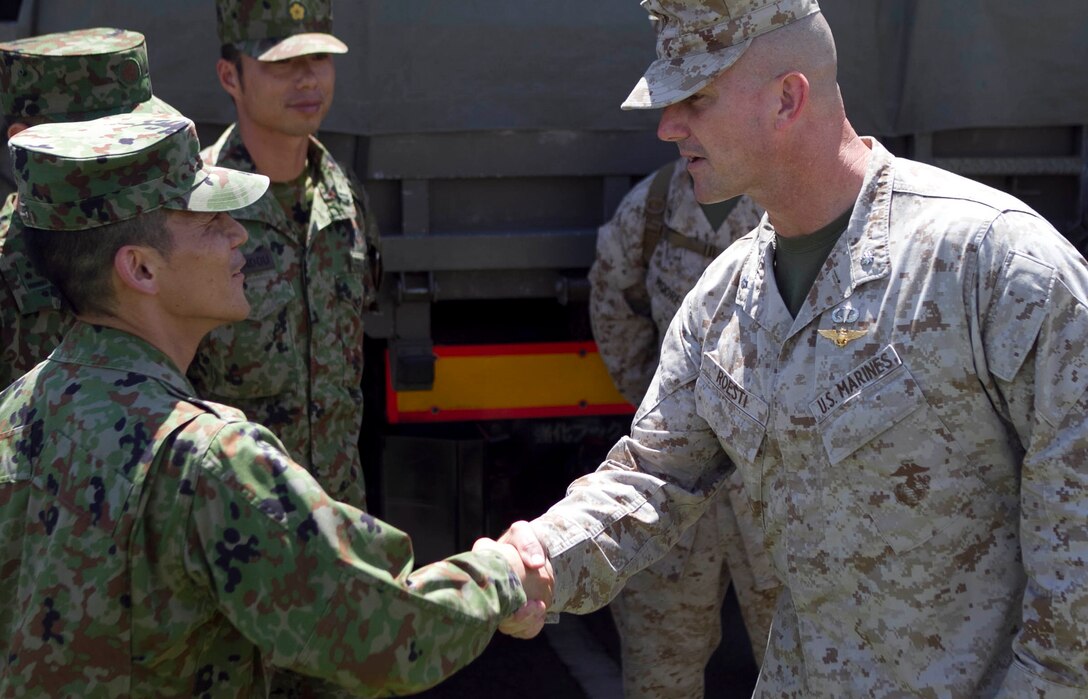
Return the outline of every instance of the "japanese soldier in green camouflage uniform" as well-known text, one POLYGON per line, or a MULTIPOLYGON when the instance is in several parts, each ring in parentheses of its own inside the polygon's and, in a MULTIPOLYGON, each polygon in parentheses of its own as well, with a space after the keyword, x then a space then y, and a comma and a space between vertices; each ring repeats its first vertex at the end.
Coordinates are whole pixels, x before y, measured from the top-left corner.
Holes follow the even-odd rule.
MULTIPOLYGON (((144 35, 135 32, 105 27, 58 33, 0 43, 0 105, 8 138, 34 124, 83 120, 134 111, 175 112, 172 108, 152 95, 144 35)), ((26 258, 15 192, 9 193, 0 212, 0 389, 42 360, 56 347, 72 319, 55 288, 35 271, 26 258)))
POLYGON ((524 604, 523 569, 513 548, 491 544, 414 571, 411 543, 405 534, 334 498, 291 458, 271 431, 232 408, 199 399, 184 375, 201 339, 212 327, 245 318, 251 309, 243 289, 246 230, 224 212, 252 205, 266 189, 267 177, 204 165, 192 121, 167 114, 110 116, 91 122, 34 126, 10 142, 30 254, 71 303, 78 320, 50 356, 0 394, 0 640, 0 696, 79 697, 264 696, 273 666, 324 678, 365 697, 422 691, 458 670, 482 651, 500 621, 524 604))
POLYGON ((204 397, 237 406, 278 435, 298 462, 305 466, 331 495, 364 509, 365 493, 357 445, 362 424, 363 316, 376 284, 376 225, 361 189, 351 185, 348 175, 314 136, 332 102, 335 78, 332 54, 347 52, 347 46, 327 33, 331 28, 330 0, 217 0, 218 31, 224 57, 217 66, 219 80, 236 105, 237 119, 202 156, 210 163, 269 176, 272 183, 265 196, 234 214, 250 235, 242 249, 247 261, 246 290, 253 307, 248 318, 213 331, 199 350, 189 376, 204 397))
MULTIPOLYGON (((335 85, 333 55, 347 52, 347 46, 331 35, 332 13, 330 0, 216 0, 217 26, 222 55, 217 65, 218 80, 235 104, 237 119, 203 155, 208 162, 270 177, 270 189, 260 200, 234 214, 250 235, 243 249, 247 262, 247 295, 253 305, 248 319, 213 331, 200 348, 189 374, 200 395, 236 406, 277 434, 290 452, 332 496, 366 509, 365 489, 358 446, 362 422, 363 316, 376 284, 377 228, 364 194, 314 136, 332 103, 335 85)), ((284 675, 275 683, 275 696, 298 697, 313 692, 299 686, 300 679, 284 675)), ((337 694, 326 686, 322 694, 337 694)))

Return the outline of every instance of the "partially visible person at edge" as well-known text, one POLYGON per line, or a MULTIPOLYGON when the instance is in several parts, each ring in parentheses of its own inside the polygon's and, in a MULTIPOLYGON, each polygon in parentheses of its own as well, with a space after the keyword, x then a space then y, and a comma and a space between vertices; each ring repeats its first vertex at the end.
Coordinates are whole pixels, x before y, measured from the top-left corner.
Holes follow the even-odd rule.
MULTIPOLYGON (((273 666, 320 677, 362 696, 401 695, 431 687, 482 653, 499 622, 525 603, 524 569, 514 548, 479 543, 476 553, 460 554, 414 571, 411 542, 404 533, 327 494, 269 430, 230 407, 199 399, 184 375, 202 337, 213 327, 245 318, 251 308, 243 289, 246 231, 225 212, 251 205, 266 190, 268 178, 203 164, 194 125, 182 116, 147 114, 113 116, 90 122, 35 126, 10 140, 29 254, 70 303, 77 320, 56 351, 0 394, 0 658, 0 695, 61 697, 266 696, 273 666)), ((521 610, 543 618, 543 602, 521 610)))
POLYGON ((330 34, 332 19, 330 0, 216 0, 217 24, 222 56, 217 65, 218 81, 234 102, 238 119, 202 155, 207 163, 267 175, 272 182, 265 196, 234 214, 250 236, 243 250, 246 260, 246 292, 253 305, 249 318, 212 331, 199 349, 189 375, 201 396, 238 407, 279 436, 289 451, 333 497, 366 509, 365 491, 358 446, 362 422, 363 316, 377 286, 377 227, 362 189, 353 185, 347 173, 314 137, 330 107, 336 82, 332 54, 344 54, 348 47, 330 34))
MULTIPOLYGON (((32 125, 55 122, 81 121, 113 114, 133 112, 175 112, 171 106, 153 96, 144 36, 140 33, 112 28, 95 28, 57 33, 0 43, 0 111, 4 118, 4 128, 8 139, 32 125)), ((17 214, 18 198, 13 190, 6 194, 0 214, 0 388, 5 387, 46 357, 57 345, 74 320, 55 288, 34 269, 26 257, 21 222, 17 214)))
POLYGON ((783 587, 755 694, 759 697, 1086 697, 1088 687, 1088 263, 1039 215, 1010 195, 936 168, 893 156, 872 138, 858 136, 844 114, 832 33, 815 0, 644 0, 659 27, 658 56, 627 100, 627 108, 663 108, 657 134, 680 148, 702 203, 747 193, 768 212, 758 231, 731 246, 712 263, 682 305, 664 339, 659 368, 634 419, 631 434, 617 443, 599 470, 573 483, 566 498, 532 523, 518 523, 505 534, 532 564, 554 572, 554 611, 586 612, 609 601, 629 576, 665 553, 739 470, 783 587))
MULTIPOLYGON (((764 549, 761 528, 754 518, 739 474, 733 476, 703 517, 686 532, 666 556, 630 579, 610 605, 620 641, 624 695, 629 699, 697 699, 704 696, 705 667, 722 638, 721 609, 726 590, 732 581, 756 663, 762 659, 780 585, 764 549)), ((699 205, 683 160, 671 162, 636 185, 621 202, 613 218, 598 230, 596 258, 588 276, 591 286, 589 308, 594 337, 611 378, 624 397, 637 406, 642 401, 657 366, 661 341, 684 296, 695 284, 706 267, 721 251, 759 225, 762 212, 746 195, 711 205, 699 205)))

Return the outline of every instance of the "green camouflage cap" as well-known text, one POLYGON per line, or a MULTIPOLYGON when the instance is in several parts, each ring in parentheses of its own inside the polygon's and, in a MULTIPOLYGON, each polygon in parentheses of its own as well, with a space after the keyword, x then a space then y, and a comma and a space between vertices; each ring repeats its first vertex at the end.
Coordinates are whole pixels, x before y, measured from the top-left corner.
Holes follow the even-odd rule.
POLYGON ((343 42, 331 35, 332 19, 331 0, 216 0, 218 34, 222 44, 232 44, 245 54, 262 61, 277 61, 314 53, 345 53, 349 50, 343 42))
POLYGON ((138 111, 161 113, 178 113, 172 107, 152 95, 145 39, 141 33, 113 28, 94 28, 50 34, 0 43, 0 103, 3 113, 9 120, 40 119, 47 121, 71 121, 93 119, 101 116, 138 111))
POLYGON ((653 62, 622 105, 622 109, 651 109, 662 108, 691 96, 722 71, 730 67, 743 53, 754 38, 820 11, 817 0, 642 0, 641 4, 649 13, 657 31, 657 60, 653 62))
POLYGON ((268 177, 225 168, 205 166, 199 155, 200 147, 194 123, 183 116, 168 114, 130 114, 109 116, 91 121, 43 124, 18 133, 9 142, 12 167, 18 187, 19 213, 26 226, 50 230, 82 230, 117 222, 160 208, 206 212, 229 211, 249 205, 261 197, 268 185, 268 177))

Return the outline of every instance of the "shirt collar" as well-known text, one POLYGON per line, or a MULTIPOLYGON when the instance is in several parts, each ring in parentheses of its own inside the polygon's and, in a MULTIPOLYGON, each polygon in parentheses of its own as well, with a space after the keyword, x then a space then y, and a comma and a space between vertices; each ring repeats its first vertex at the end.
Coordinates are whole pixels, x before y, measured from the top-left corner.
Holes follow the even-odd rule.
POLYGON ((81 322, 75 323, 65 336, 58 347, 50 354, 49 359, 56 362, 82 365, 132 375, 140 375, 159 381, 188 395, 195 395, 195 391, 189 382, 168 356, 142 338, 114 328, 81 322))
POLYGON ((820 287, 816 305, 806 301, 795 318, 790 317, 783 304, 769 304, 767 300, 774 281, 773 268, 773 249, 776 232, 765 215, 758 232, 757 241, 742 266, 736 300, 738 306, 781 339, 785 339, 791 329, 803 328, 812 318, 848 298, 859 285, 886 275, 890 270, 889 214, 894 181, 894 157, 875 139, 865 136, 863 140, 872 150, 863 183, 847 228, 834 247, 816 283, 820 287))

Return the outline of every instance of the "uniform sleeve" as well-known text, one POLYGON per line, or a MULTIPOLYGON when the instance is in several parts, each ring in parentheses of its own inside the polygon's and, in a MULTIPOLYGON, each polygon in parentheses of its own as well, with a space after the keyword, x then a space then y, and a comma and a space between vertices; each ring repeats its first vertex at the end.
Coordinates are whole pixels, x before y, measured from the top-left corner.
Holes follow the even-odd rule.
POLYGON ((981 272, 978 282, 984 348, 989 370, 997 384, 1003 409, 1025 451, 1021 475, 1021 550, 1027 580, 1022 609, 1023 623, 1012 645, 1016 656, 999 697, 1084 697, 1088 691, 1088 532, 1088 275, 1083 258, 1054 231, 1030 214, 1007 213, 996 219, 980 249, 981 272))
POLYGON ((273 665, 334 682, 362 696, 416 693, 446 678, 480 655, 500 622, 526 601, 521 585, 501 555, 490 553, 458 555, 413 571, 412 547, 408 535, 350 506, 332 500, 303 468, 294 463, 267 429, 249 422, 228 423, 216 436, 193 479, 196 495, 190 517, 186 567, 192 577, 205 581, 223 614, 273 665))
POLYGON ((376 218, 373 213, 365 189, 352 173, 350 179, 351 190, 355 199, 356 215, 356 224, 362 237, 362 245, 358 246, 365 257, 363 282, 364 286, 364 307, 369 310, 376 310, 378 302, 382 275, 382 264, 380 248, 380 236, 376 218))
POLYGON ((622 201, 614 217, 598 230, 596 257, 588 275, 591 287, 589 309, 593 333, 601 356, 616 387, 630 403, 637 405, 646 391, 658 362, 659 340, 657 330, 649 312, 649 298, 645 291, 646 271, 641 249, 644 221, 644 204, 648 186, 648 180, 635 187, 622 201), (633 309, 627 295, 645 297, 646 309, 633 309))
POLYGON ((609 603, 629 577, 666 554, 687 527, 701 516, 733 469, 710 426, 697 414, 694 388, 701 359, 700 320, 692 318, 690 295, 668 329, 662 351, 662 360, 633 422, 631 434, 615 444, 598 470, 571 483, 565 498, 531 523, 552 558, 556 578, 552 611, 586 613, 609 603))

